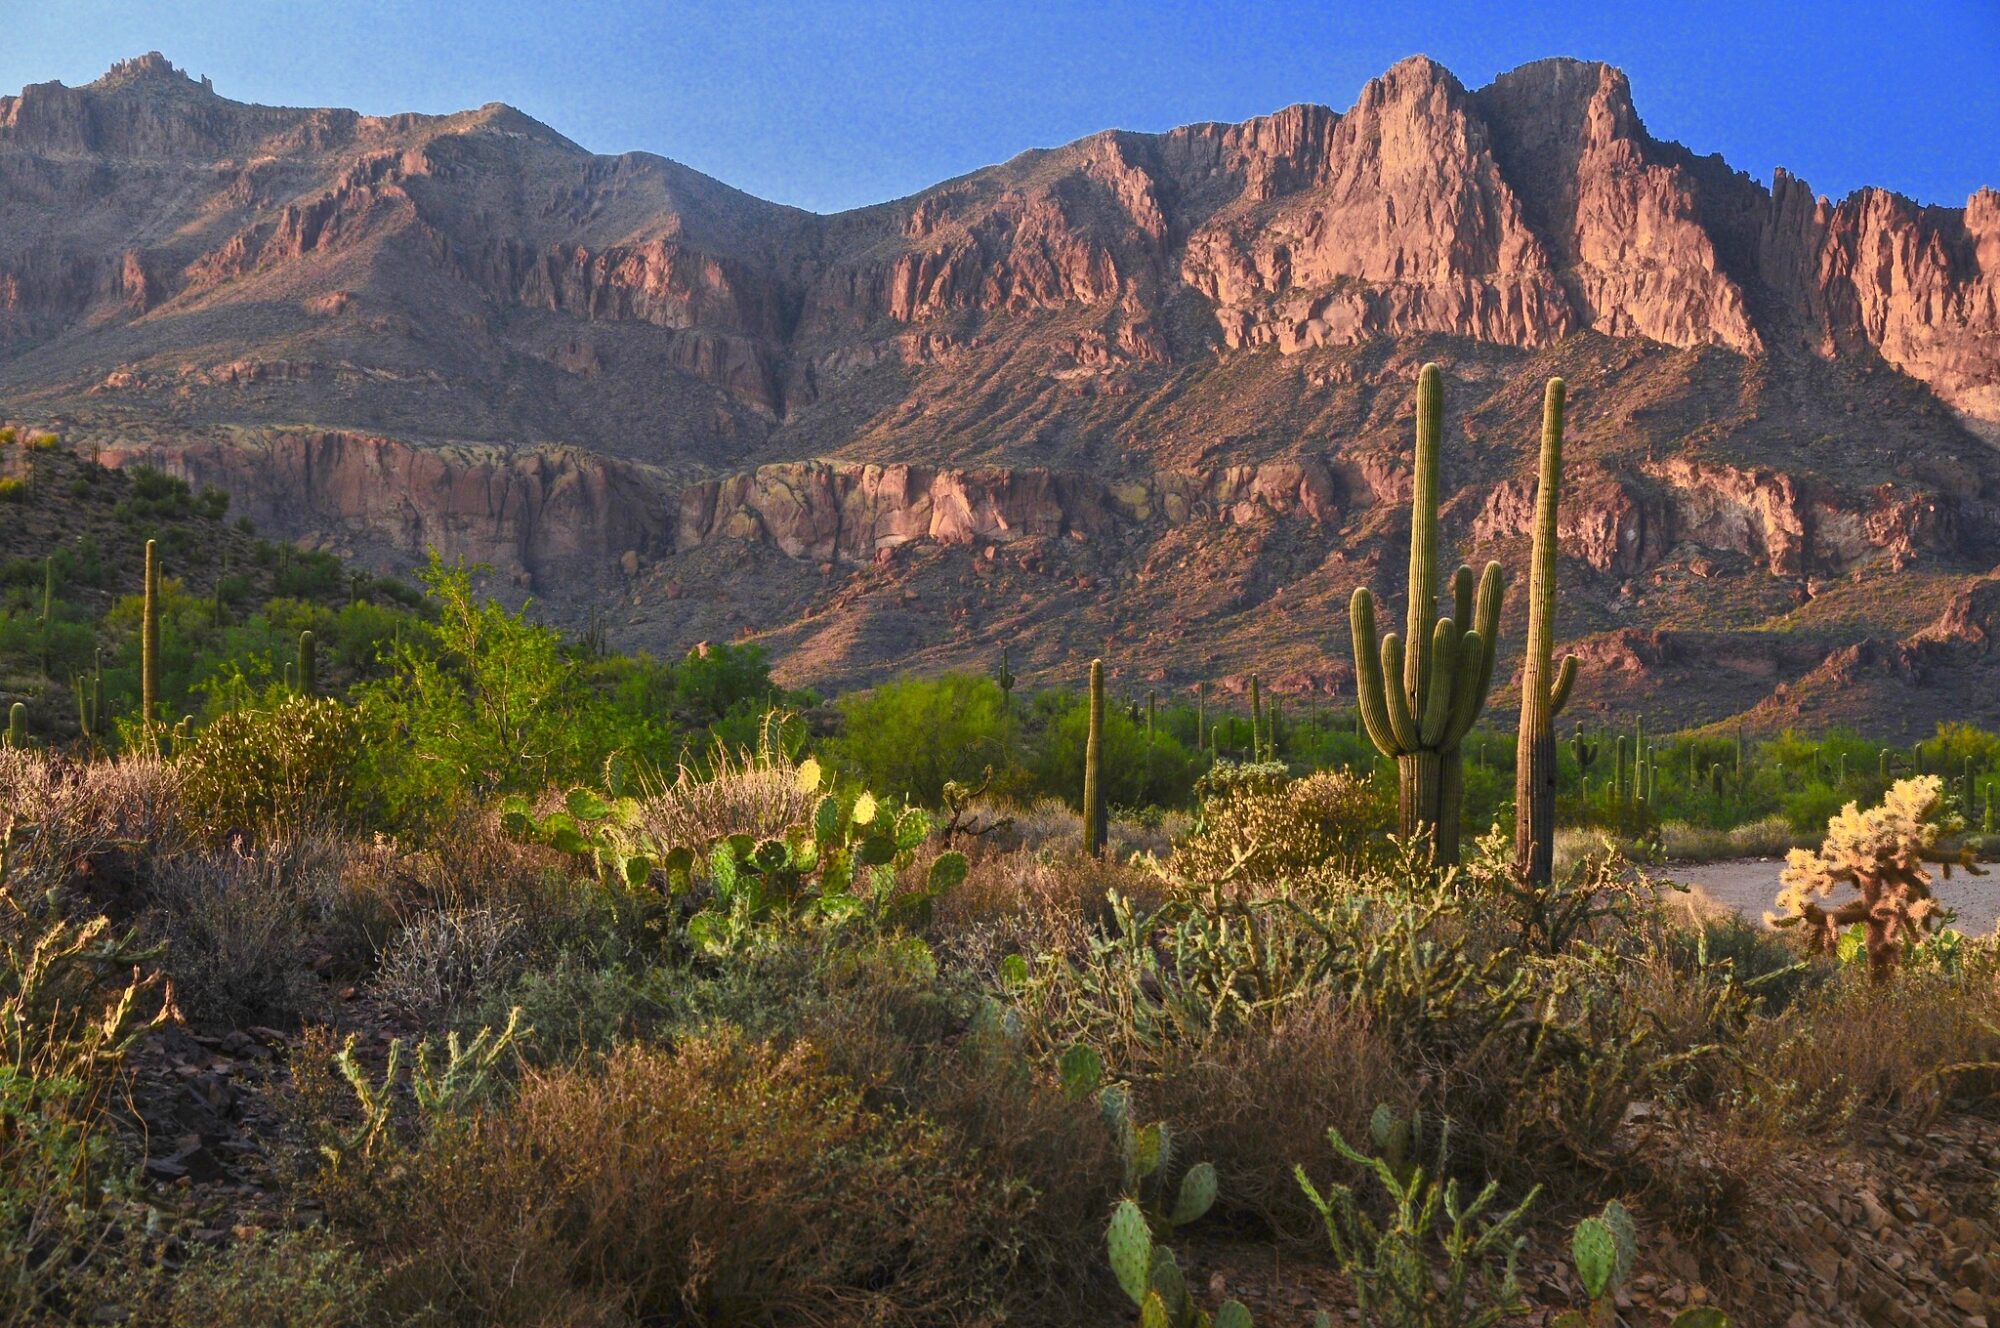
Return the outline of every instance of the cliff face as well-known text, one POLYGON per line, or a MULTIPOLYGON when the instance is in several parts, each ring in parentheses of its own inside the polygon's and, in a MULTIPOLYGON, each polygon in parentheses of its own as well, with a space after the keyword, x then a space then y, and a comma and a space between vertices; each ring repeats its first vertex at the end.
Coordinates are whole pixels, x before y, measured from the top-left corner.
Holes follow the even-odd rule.
MULTIPOLYGON (((873 627, 888 584, 955 605, 921 663, 975 656, 1009 620, 1007 569, 1059 586, 1091 629, 1130 634, 1146 601, 1159 652, 1185 662, 1217 653, 1323 680, 1347 585, 1376 575, 1400 529, 1414 366, 1437 357, 1450 382, 1446 530, 1466 552, 1517 558, 1531 505, 1535 401, 1549 372, 1570 378, 1574 416, 1563 540, 1577 574, 1577 630, 1639 641, 1726 606, 1724 632, 1826 614, 1833 636, 1898 639, 1921 624, 1836 587, 1880 575, 1960 577, 2000 560, 2000 465, 1978 438, 2000 439, 2000 194, 1982 190, 1963 208, 1924 207, 1875 189, 1832 203, 1781 171, 1770 188, 1646 133, 1624 75, 1599 63, 1541 60, 1474 90, 1420 56, 1371 81, 1345 113, 1303 104, 1240 124, 1101 135, 1023 156, 894 202, 823 218, 758 200, 657 156, 596 157, 504 105, 435 117, 243 106, 147 55, 80 89, 40 84, 0 100, 0 411, 224 487, 265 527, 405 566, 430 545, 478 559, 564 608, 619 602, 633 639, 665 648, 724 623, 654 608, 722 594, 728 632, 762 634, 806 675, 853 681, 912 661, 873 627)), ((1671 661, 1672 649, 1615 646, 1618 659, 1671 661)))
MULTIPOLYGON (((909 329, 976 350, 986 325, 1036 319, 1069 329, 1038 348, 1033 368, 1111 369, 1268 345, 1285 352, 1434 333, 1523 349, 1550 346, 1579 331, 1757 356, 1776 340, 1832 356, 1879 354, 1983 430, 2000 426, 2000 194, 1982 190, 1962 209, 1919 206, 1875 189, 1832 204, 1781 172, 1770 191, 1648 137, 1618 70, 1573 60, 1537 61, 1472 92, 1436 63, 1414 56, 1370 83, 1345 114, 1305 105, 1236 126, 1199 125, 1161 135, 1108 133, 987 169, 898 202, 826 218, 763 203, 658 157, 597 158, 505 106, 440 117, 243 106, 185 78, 156 55, 125 63, 86 89, 41 84, 0 100, 0 343, 17 358, 6 387, 71 395, 137 363, 277 340, 325 353, 365 333, 389 339, 369 354, 393 362, 418 339, 451 347, 482 394, 503 396, 510 359, 622 378, 665 367, 735 423, 731 446, 810 415, 856 366, 908 362, 909 329), (224 336, 214 315, 255 308, 257 326, 224 336), (567 361, 546 343, 562 327, 591 345, 567 361)), ((436 392, 419 435, 568 440, 603 448, 607 424, 513 409, 470 411, 436 392)), ((651 461, 718 460, 715 439, 655 434, 622 448, 651 461)))

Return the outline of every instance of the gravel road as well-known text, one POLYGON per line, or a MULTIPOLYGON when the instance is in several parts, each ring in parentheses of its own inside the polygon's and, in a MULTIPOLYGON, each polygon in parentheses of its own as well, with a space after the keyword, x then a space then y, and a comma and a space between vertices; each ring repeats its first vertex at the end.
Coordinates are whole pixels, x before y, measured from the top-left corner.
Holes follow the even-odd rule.
MULTIPOLYGON (((1720 907, 1733 910, 1754 921, 1773 908, 1783 864, 1781 859, 1749 859, 1693 865, 1673 865, 1648 869, 1649 875, 1692 887, 1696 906, 1720 907)), ((1957 911, 1957 928, 1969 935, 1991 934, 2000 918, 2000 866, 1988 865, 1989 876, 1975 877, 1956 870, 1949 881, 1938 880, 1937 895, 1945 907, 1957 911)), ((1942 869, 1932 868, 1935 877, 1942 869)))

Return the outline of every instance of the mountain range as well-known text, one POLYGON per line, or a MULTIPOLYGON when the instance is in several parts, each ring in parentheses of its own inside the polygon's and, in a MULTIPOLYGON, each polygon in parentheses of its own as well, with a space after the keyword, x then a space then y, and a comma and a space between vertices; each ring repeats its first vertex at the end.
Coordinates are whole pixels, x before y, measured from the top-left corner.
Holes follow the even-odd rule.
POLYGON ((1288 694, 1351 698, 1345 600, 1356 583, 1400 596, 1415 372, 1428 359, 1446 370, 1445 531, 1462 558, 1522 564, 1542 380, 1560 372, 1571 388, 1559 631, 1585 659, 1578 711, 1672 723, 1927 730, 1938 718, 2000 719, 2000 577, 2000 191, 1939 208, 1871 188, 1832 202, 1781 170, 1769 185, 1645 131, 1623 73, 1599 62, 1543 59, 1472 90, 1424 56, 1398 62, 1343 112, 1305 104, 1242 123, 1091 135, 870 207, 824 216, 762 201, 657 155, 596 156, 512 108, 388 116, 238 104, 149 53, 80 88, 38 83, 0 101, 0 418, 55 429, 112 465, 145 462, 223 489, 265 529, 384 567, 411 567, 429 546, 491 564, 498 588, 567 623, 600 614, 617 644, 678 652, 703 639, 764 642, 788 681, 840 688, 907 671, 990 667, 1004 644, 1028 682, 1070 682, 1100 652, 1126 692, 1263 679, 1288 694))

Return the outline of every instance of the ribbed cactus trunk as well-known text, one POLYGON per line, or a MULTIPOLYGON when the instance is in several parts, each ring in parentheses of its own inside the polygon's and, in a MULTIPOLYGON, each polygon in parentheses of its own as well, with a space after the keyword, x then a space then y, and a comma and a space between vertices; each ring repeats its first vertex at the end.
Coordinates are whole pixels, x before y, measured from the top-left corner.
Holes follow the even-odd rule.
POLYGON ((1088 724, 1086 741, 1083 798, 1083 835, 1085 851, 1093 856, 1102 857, 1107 838, 1105 789, 1102 778, 1102 737, 1105 711, 1103 662, 1095 658, 1090 665, 1089 683, 1088 724))
POLYGON ((24 703, 16 701, 10 706, 6 736, 7 746, 16 749, 24 748, 26 744, 26 708, 24 703))
POLYGON ((141 639, 141 723, 149 728, 156 719, 159 696, 159 671, 160 637, 159 619, 160 581, 156 541, 149 539, 145 544, 141 639))
POLYGON ((1252 762, 1262 760, 1263 709, 1261 695, 1260 681, 1257 675, 1252 674, 1250 681, 1251 715, 1251 730, 1250 741, 1252 762))
POLYGON ((1528 622, 1516 759, 1516 870, 1529 884, 1546 885, 1551 881, 1558 767, 1554 720, 1565 704, 1577 672, 1576 656, 1566 656, 1558 668, 1553 659, 1559 505, 1565 398, 1564 380, 1552 378, 1546 386, 1539 477, 1529 583, 1528 622))
POLYGON ((314 696, 317 690, 316 659, 316 641, 313 631, 307 630, 301 632, 298 645, 298 690, 302 696, 314 696))
POLYGON ((53 611, 55 575, 52 556, 45 558, 44 594, 39 622, 42 672, 45 679, 53 677, 53 611))
POLYGON ((1399 832, 1406 838, 1430 834, 1436 861, 1450 864, 1458 859, 1463 788, 1462 743, 1482 709, 1491 681, 1503 589, 1499 564, 1490 562, 1476 584, 1471 567, 1460 566, 1453 580, 1454 616, 1438 617, 1438 455, 1442 431, 1442 379, 1436 364, 1426 365, 1419 377, 1406 636, 1390 632, 1377 640, 1373 594, 1366 586, 1356 589, 1350 606, 1360 719, 1377 749, 1398 762, 1399 832))

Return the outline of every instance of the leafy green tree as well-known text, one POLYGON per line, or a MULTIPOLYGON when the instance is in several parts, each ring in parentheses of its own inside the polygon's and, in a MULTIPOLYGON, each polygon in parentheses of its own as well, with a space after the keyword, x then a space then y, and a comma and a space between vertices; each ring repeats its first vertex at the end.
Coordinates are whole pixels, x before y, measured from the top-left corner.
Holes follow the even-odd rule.
MULTIPOLYGON (((1173 737, 1156 729, 1149 748, 1143 718, 1134 722, 1122 704, 1106 706, 1102 754, 1108 801, 1116 807, 1183 806, 1191 800, 1193 783, 1201 768, 1198 758, 1173 737)), ((1047 717, 1030 762, 1035 789, 1080 806, 1089 711, 1080 696, 1060 696, 1046 693, 1036 698, 1035 714, 1047 717)))
MULTIPOLYGON (((837 767, 877 793, 895 794, 932 807, 939 804, 946 781, 977 781, 988 766, 1004 771, 1010 760, 1010 724, 1005 693, 993 679, 983 675, 947 674, 931 678, 904 678, 841 699, 839 706, 845 720, 842 734, 827 745, 827 754, 837 767)), ((1079 746, 1078 777, 1080 788, 1081 760, 1079 746)))
POLYGON ((368 735, 369 780, 392 808, 414 818, 466 797, 482 799, 503 791, 534 791, 587 778, 618 741, 614 707, 588 684, 580 661, 565 650, 559 633, 474 594, 471 570, 462 561, 447 565, 435 553, 421 578, 437 615, 388 647, 388 675, 358 687, 354 694, 368 735))

